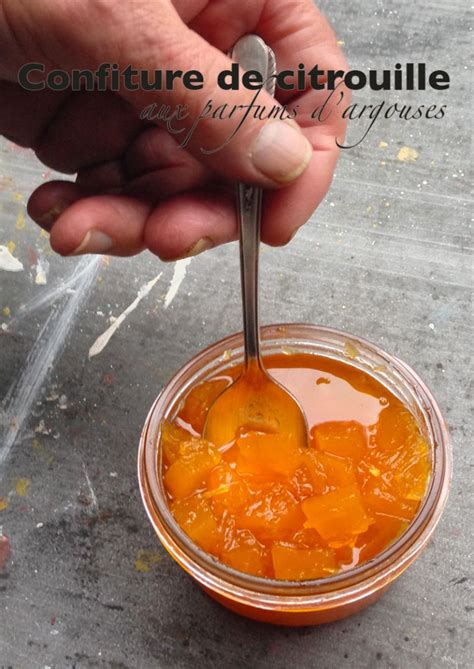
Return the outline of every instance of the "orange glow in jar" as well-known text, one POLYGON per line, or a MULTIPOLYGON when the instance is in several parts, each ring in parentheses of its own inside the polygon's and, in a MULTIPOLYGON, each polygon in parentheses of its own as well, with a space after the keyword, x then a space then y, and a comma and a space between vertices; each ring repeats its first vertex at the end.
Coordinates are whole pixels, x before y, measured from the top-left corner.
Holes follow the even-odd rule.
POLYGON ((318 624, 344 617, 374 602, 421 552, 436 526, 447 496, 451 470, 450 438, 435 402, 426 387, 406 365, 372 345, 333 330, 306 325, 263 327, 263 353, 267 370, 294 394, 304 409, 310 430, 307 448, 277 434, 241 432, 234 441, 219 449, 201 438, 206 413, 214 398, 238 375, 242 362, 241 339, 236 335, 214 345, 195 357, 173 378, 156 401, 143 430, 139 458, 139 477, 145 506, 158 535, 168 552, 208 593, 228 608, 254 619, 286 625, 318 624))

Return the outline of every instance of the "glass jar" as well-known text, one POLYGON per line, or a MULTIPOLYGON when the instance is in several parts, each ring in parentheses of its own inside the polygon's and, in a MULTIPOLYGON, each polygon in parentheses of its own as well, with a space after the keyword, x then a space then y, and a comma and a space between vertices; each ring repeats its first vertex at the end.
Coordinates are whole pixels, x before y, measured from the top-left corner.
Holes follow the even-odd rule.
POLYGON ((163 465, 160 447, 160 426, 163 419, 173 419, 180 402, 193 386, 219 373, 230 365, 241 363, 243 359, 243 340, 241 334, 231 336, 212 345, 198 354, 177 372, 158 396, 145 422, 139 446, 138 472, 142 498, 150 520, 161 542, 170 554, 210 596, 237 613, 257 620, 286 625, 312 625, 333 621, 352 614, 376 601, 391 584, 418 556, 426 546, 439 520, 447 499, 452 469, 451 445, 446 425, 435 400, 423 381, 404 363, 366 340, 333 329, 304 324, 266 326, 262 328, 262 355, 297 352, 315 354, 346 362, 372 375, 400 399, 413 413, 430 448, 432 464, 432 472, 427 491, 416 516, 407 529, 395 542, 373 559, 357 567, 326 578, 297 582, 267 579, 239 572, 225 565, 196 546, 179 526, 169 510, 161 474, 163 465))

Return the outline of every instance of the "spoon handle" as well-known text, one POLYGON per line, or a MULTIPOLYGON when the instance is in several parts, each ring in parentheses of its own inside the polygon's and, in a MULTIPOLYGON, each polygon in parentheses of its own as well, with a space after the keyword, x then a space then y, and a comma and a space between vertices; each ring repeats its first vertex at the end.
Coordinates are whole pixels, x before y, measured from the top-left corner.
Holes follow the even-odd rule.
MULTIPOLYGON (((260 367, 260 348, 258 306, 258 267, 262 201, 262 189, 258 187, 240 183, 237 187, 237 203, 240 237, 240 262, 243 308, 243 319, 246 369, 252 363, 256 362, 260 367)), ((246 71, 253 70, 261 73, 264 83, 262 87, 273 95, 275 86, 274 74, 276 69, 274 53, 258 35, 246 35, 235 44, 231 54, 232 59, 238 63, 246 71)))
POLYGON ((247 369, 252 359, 260 363, 260 352, 258 306, 258 269, 260 234, 262 192, 261 188, 238 184, 237 191, 240 238, 240 262, 243 308, 243 317, 245 352, 245 362, 247 369))

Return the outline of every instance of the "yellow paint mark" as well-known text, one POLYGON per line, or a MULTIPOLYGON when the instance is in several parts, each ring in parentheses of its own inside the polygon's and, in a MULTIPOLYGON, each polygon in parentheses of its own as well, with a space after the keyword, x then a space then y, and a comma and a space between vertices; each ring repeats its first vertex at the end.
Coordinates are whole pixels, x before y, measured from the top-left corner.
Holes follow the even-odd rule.
POLYGON ((372 206, 368 206, 366 211, 368 212, 366 213, 370 213, 371 212, 373 208, 372 206))
POLYGON ((24 210, 20 209, 18 212, 15 226, 17 230, 21 230, 24 229, 25 225, 25 219, 24 210))
POLYGON ((345 45, 345 41, 343 40, 337 40, 337 44, 340 46, 341 46, 345 45))
POLYGON ((369 469, 369 471, 374 477, 378 477, 381 475, 381 471, 376 467, 375 466, 371 466, 369 469))
POLYGON ((32 441, 31 445, 34 450, 37 451, 39 456, 49 465, 54 462, 54 456, 48 453, 47 449, 40 443, 38 439, 34 438, 32 441))
POLYGON ((17 192, 13 193, 12 194, 12 199, 13 201, 22 202, 23 200, 23 196, 21 193, 17 192))
POLYGON ((22 478, 17 481, 15 489, 16 490, 16 494, 21 497, 25 497, 26 496, 31 485, 31 479, 22 478))
POLYGON ((40 236, 45 238, 49 238, 49 234, 46 230, 42 229, 40 231, 40 236))
POLYGON ((159 553, 143 549, 140 549, 137 554, 134 565, 136 571, 140 573, 146 573, 150 572, 153 566, 159 563, 161 559, 161 555, 159 553))
POLYGON ((8 508, 9 504, 9 503, 8 499, 4 497, 0 497, 0 511, 6 510, 8 508))
POLYGON ((379 143, 378 148, 385 149, 388 147, 388 143, 382 140, 379 143))
POLYGON ((7 317, 11 315, 11 310, 8 306, 4 306, 6 307, 3 307, 2 312, 3 316, 7 317))
POLYGON ((414 149, 407 146, 403 146, 405 147, 401 147, 397 155, 397 160, 404 162, 413 162, 417 160, 419 156, 418 152, 414 149))
POLYGON ((349 358, 351 359, 355 359, 359 354, 359 353, 358 349, 351 343, 352 342, 346 341, 344 345, 344 355, 349 358))

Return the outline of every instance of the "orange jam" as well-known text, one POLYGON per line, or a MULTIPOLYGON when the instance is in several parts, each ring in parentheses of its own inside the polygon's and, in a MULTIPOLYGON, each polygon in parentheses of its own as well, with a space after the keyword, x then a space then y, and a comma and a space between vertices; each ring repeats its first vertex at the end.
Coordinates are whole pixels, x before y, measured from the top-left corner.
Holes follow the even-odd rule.
POLYGON ((429 448, 413 416, 401 401, 370 375, 347 363, 309 354, 266 356, 265 365, 274 378, 290 390, 301 403, 310 426, 309 445, 305 448, 278 434, 242 433, 230 444, 220 449, 201 438, 207 411, 214 398, 238 376, 239 368, 230 368, 221 375, 194 387, 184 399, 174 420, 162 423, 161 444, 164 464, 163 475, 171 511, 179 525, 198 546, 234 569, 263 577, 292 580, 321 578, 352 568, 376 556, 402 534, 416 514, 426 489, 431 469, 429 448))

